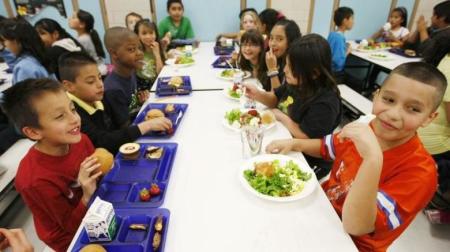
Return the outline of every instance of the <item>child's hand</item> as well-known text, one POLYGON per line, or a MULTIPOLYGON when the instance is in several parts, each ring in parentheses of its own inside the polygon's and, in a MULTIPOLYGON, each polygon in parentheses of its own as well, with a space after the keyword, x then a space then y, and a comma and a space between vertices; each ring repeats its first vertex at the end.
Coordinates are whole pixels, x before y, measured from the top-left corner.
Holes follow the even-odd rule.
POLYGON ((137 96, 138 98, 139 104, 142 104, 146 102, 149 97, 149 91, 147 90, 141 90, 137 92, 137 96))
POLYGON ((160 47, 158 42, 157 41, 153 41, 151 45, 152 51, 155 56, 156 57, 160 56, 160 47))
POLYGON ((273 141, 268 145, 266 147, 266 153, 270 153, 275 154, 279 153, 281 154, 285 154, 293 150, 294 148, 294 143, 293 139, 286 139, 284 140, 277 140, 273 141))
POLYGON ((270 47, 270 50, 266 52, 265 59, 268 71, 276 71, 278 70, 277 65, 277 59, 275 55, 274 55, 272 50, 270 47))
POLYGON ((9 229, 11 230, 0 228, 0 251, 2 251, 7 248, 11 248, 13 252, 30 252, 34 251, 33 247, 26 237, 24 231, 21 229, 9 229))
POLYGON ((149 130, 155 131, 166 131, 172 128, 172 121, 169 119, 165 117, 158 117, 160 118, 156 118, 146 121, 147 124, 148 122, 149 130))
POLYGON ((100 171, 92 175, 92 172, 99 168, 100 164, 97 159, 97 158, 93 156, 88 156, 80 165, 80 170, 78 176, 78 181, 82 188, 83 193, 82 200, 86 206, 95 191, 97 187, 97 180, 103 173, 100 171))
POLYGON ((233 51, 232 55, 231 56, 231 61, 232 65, 234 63, 238 64, 237 63, 239 55, 237 52, 233 51))
POLYGON ((346 55, 349 55, 351 52, 352 51, 352 47, 350 43, 346 43, 346 48, 347 46, 346 51, 346 55))
POLYGON ((418 20, 417 23, 417 30, 420 32, 426 31, 427 27, 428 26, 424 16, 422 15, 421 15, 418 20))
POLYGON ((346 125, 339 134, 338 136, 341 142, 347 139, 351 140, 355 145, 360 155, 363 159, 372 158, 382 158, 382 152, 380 146, 376 137, 374 133, 370 127, 366 124, 355 122, 346 125))
POLYGON ((251 99, 256 100, 257 96, 258 96, 260 91, 259 91, 257 86, 252 84, 244 83, 242 85, 245 89, 245 91, 244 92, 247 97, 251 99))
POLYGON ((161 40, 162 47, 165 48, 170 44, 171 38, 171 33, 169 32, 167 32, 161 40))

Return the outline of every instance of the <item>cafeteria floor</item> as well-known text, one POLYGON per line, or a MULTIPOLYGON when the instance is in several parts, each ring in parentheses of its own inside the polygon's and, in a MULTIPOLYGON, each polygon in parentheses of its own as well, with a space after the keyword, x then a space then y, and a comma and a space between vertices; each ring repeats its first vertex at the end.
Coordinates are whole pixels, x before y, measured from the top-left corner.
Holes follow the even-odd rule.
MULTIPOLYGON (((401 237, 390 247, 389 252, 420 252, 424 251, 431 252, 440 252, 449 251, 450 245, 450 225, 431 225, 423 214, 419 213, 416 218, 401 237)), ((27 235, 27 236, 35 247, 35 252, 46 251, 50 251, 38 238, 35 231, 32 217, 30 211, 24 206, 22 201, 19 199, 9 211, 8 216, 3 216, 9 220, 5 226, 10 227, 19 227, 23 228, 27 235)))

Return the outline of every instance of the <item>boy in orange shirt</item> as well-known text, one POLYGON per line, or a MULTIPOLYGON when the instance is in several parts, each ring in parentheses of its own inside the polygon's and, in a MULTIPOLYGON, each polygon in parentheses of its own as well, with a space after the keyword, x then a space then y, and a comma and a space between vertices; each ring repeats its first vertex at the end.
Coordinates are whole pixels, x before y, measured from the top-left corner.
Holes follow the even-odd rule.
POLYGON ((4 92, 2 107, 15 126, 30 139, 36 142, 21 161, 15 179, 15 187, 32 213, 36 230, 39 238, 55 251, 66 251, 82 220, 87 210, 87 205, 97 186, 97 179, 102 173, 96 170, 100 165, 95 157, 91 156, 94 151, 94 147, 88 137, 80 132, 81 122, 73 103, 67 95, 61 84, 51 79, 28 79, 18 83, 4 92))
POLYGON ((419 211, 425 207, 432 197, 437 187, 437 171, 433 159, 424 148, 417 135, 415 130, 428 124, 437 116, 436 110, 441 101, 447 85, 445 77, 433 66, 420 62, 402 64, 394 69, 374 97, 373 106, 373 113, 376 117, 368 125, 355 122, 345 126, 340 133, 329 135, 321 139, 294 139, 274 141, 267 146, 267 153, 285 153, 292 150, 301 151, 309 155, 335 160, 330 177, 322 186, 333 206, 342 220, 344 228, 351 236, 360 251, 385 251, 388 247, 408 226, 419 211))

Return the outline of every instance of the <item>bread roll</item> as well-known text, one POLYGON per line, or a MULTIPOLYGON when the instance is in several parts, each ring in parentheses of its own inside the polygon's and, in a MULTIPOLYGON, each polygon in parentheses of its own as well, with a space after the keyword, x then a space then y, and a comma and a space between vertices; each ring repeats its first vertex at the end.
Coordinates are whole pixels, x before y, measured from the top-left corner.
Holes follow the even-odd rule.
POLYGON ((112 154, 107 150, 103 148, 96 148, 94 154, 93 154, 97 159, 101 166, 95 172, 101 171, 103 175, 109 172, 113 166, 114 160, 114 158, 112 154))
POLYGON ((165 115, 161 110, 157 109, 152 109, 148 111, 146 115, 145 120, 150 120, 155 118, 164 117, 165 117, 165 115))
POLYGON ((89 244, 85 246, 79 251, 82 252, 107 252, 107 250, 102 246, 98 244, 89 244))

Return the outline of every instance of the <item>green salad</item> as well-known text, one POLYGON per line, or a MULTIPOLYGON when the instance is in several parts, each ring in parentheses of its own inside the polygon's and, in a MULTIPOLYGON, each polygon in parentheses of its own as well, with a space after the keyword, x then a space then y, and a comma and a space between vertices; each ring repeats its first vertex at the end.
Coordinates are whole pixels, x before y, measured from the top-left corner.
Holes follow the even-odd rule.
POLYGON ((227 112, 226 111, 225 118, 231 126, 235 121, 239 122, 241 114, 241 113, 240 109, 232 109, 231 111, 227 112))
POLYGON ((194 63, 194 59, 191 57, 185 56, 181 56, 179 57, 175 60, 175 64, 187 64, 194 63))
POLYGON ((291 160, 287 162, 283 167, 278 159, 273 161, 256 163, 255 162, 253 170, 244 170, 244 176, 250 186, 260 193, 275 197, 285 197, 294 195, 300 193, 303 189, 306 181, 310 180, 313 174, 301 171, 298 165, 291 160))
POLYGON ((225 69, 227 70, 224 70, 221 72, 221 76, 227 78, 233 78, 235 73, 238 73, 239 71, 240 70, 230 69, 225 69))

